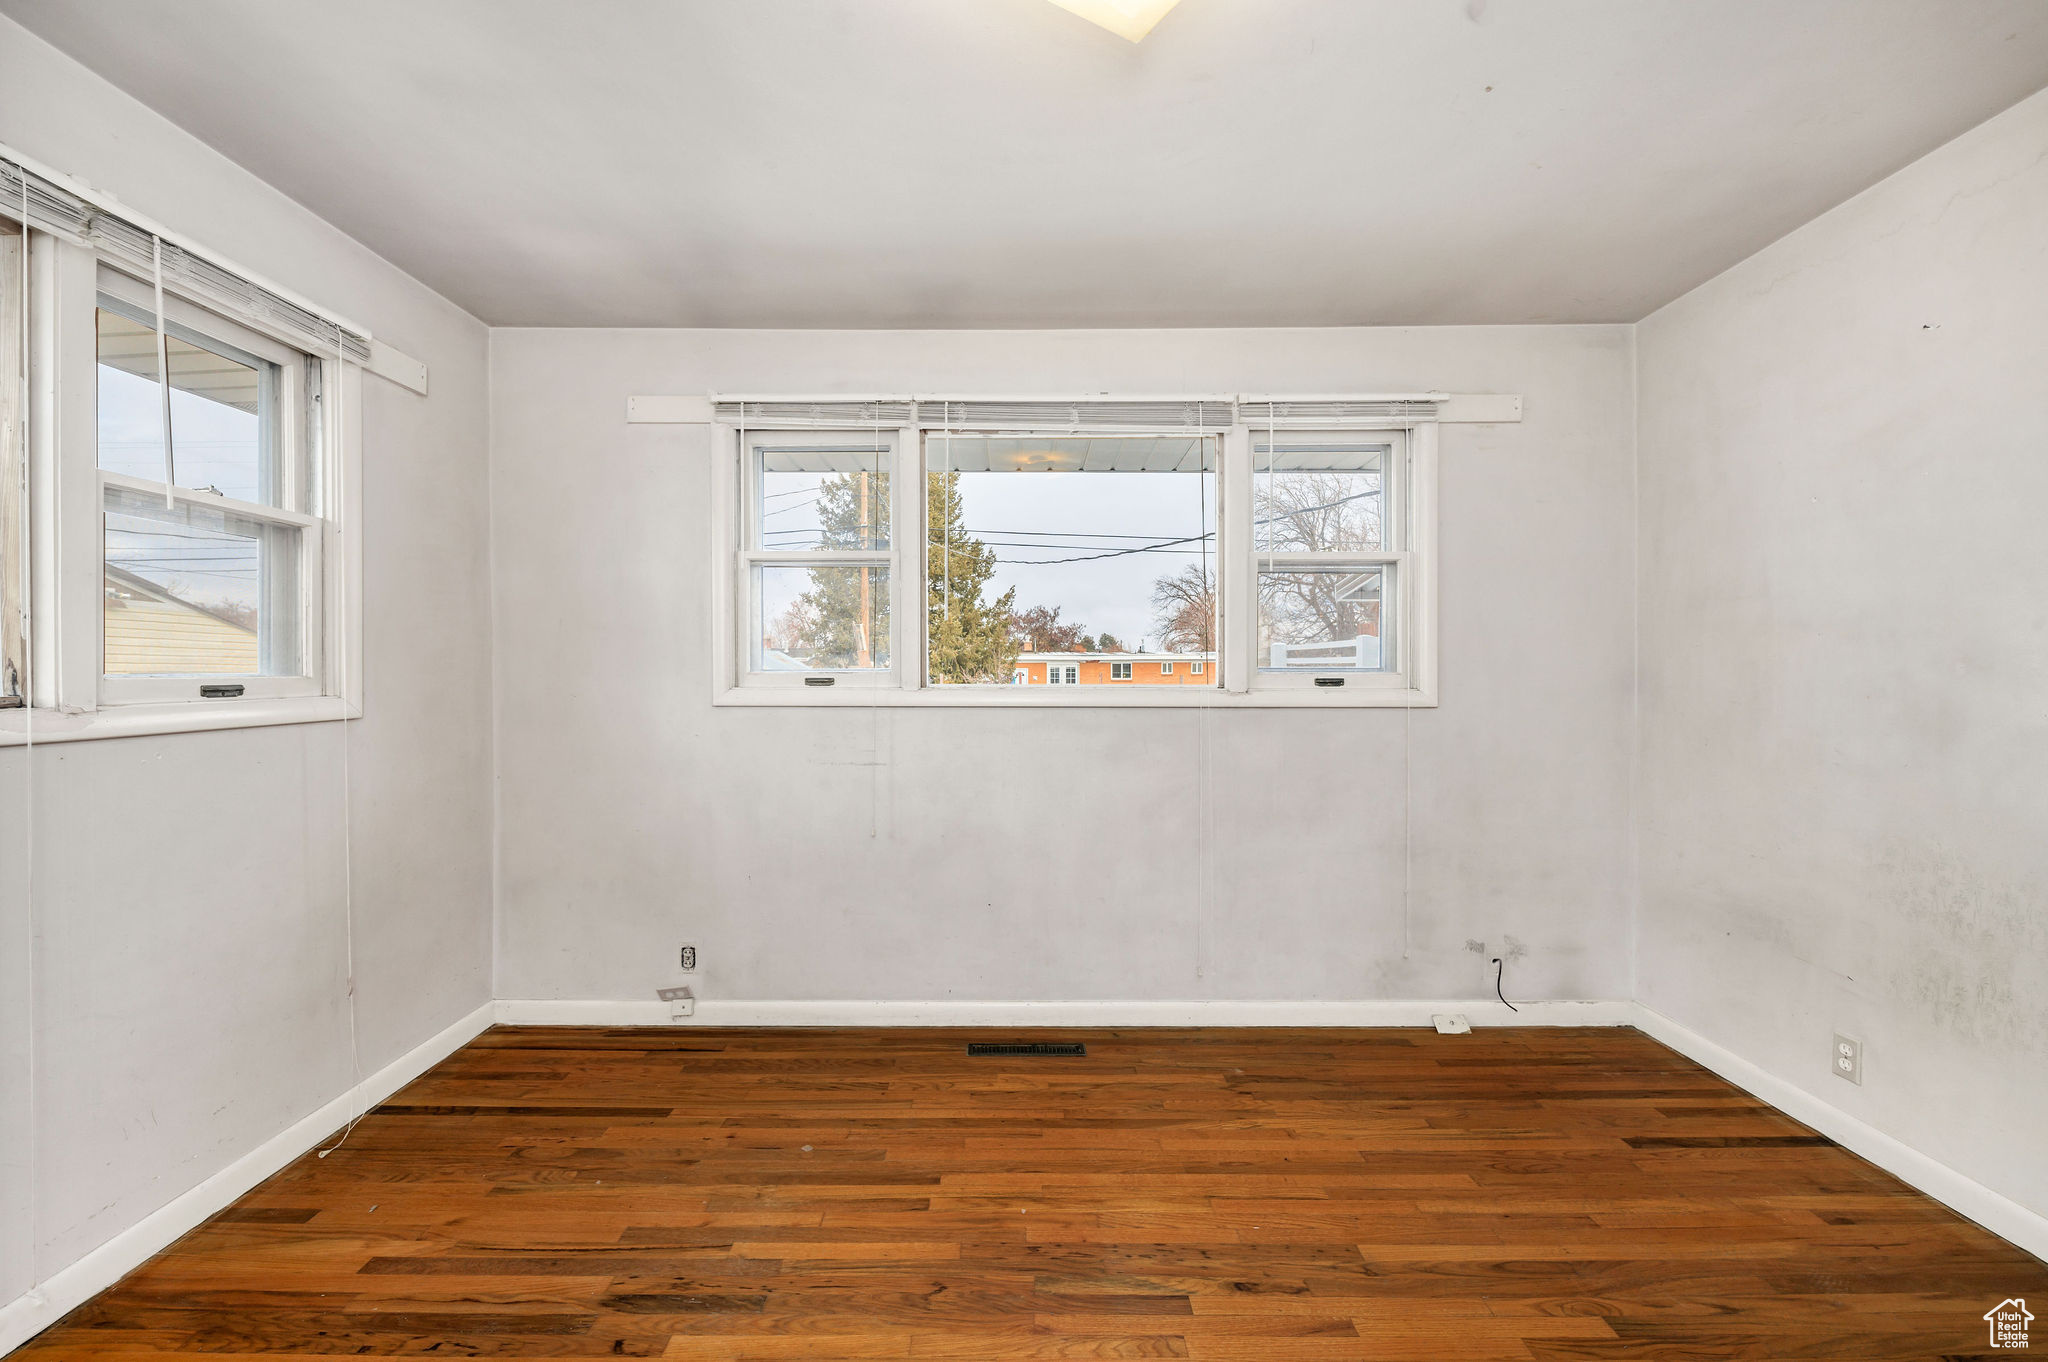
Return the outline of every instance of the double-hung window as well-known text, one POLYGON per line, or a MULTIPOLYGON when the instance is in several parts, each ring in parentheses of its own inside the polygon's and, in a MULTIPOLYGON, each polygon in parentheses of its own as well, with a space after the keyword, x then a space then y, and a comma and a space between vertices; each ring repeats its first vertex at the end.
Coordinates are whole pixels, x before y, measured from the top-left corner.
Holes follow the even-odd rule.
POLYGON ((360 537, 349 530, 356 517, 361 373, 372 352, 368 338, 135 223, 53 179, 0 158, 0 729, 0 744, 346 718, 358 712, 360 537))
POLYGON ((1403 479, 1408 475, 1405 431, 1305 432, 1253 429, 1250 433, 1254 561, 1257 597, 1254 685, 1265 689, 1327 684, 1333 679, 1376 683, 1400 674, 1399 598, 1405 534, 1403 479))
POLYGON ((318 397, 319 364, 303 353, 184 302, 167 303, 160 348, 148 287, 102 266, 95 309, 95 450, 102 515, 101 704, 316 695, 323 675, 322 583, 325 555, 320 449, 311 413, 318 397), (167 358, 171 389, 168 451, 158 365, 167 358))
POLYGON ((1287 403, 1214 398, 1042 400, 850 398, 716 400, 711 432, 721 507, 714 551, 721 619, 712 675, 719 703, 1186 706, 1434 705, 1433 531, 1435 429, 1427 400, 1323 399, 1287 403))
POLYGON ((901 575, 894 571, 892 476, 897 433, 876 428, 867 432, 744 431, 741 575, 744 595, 739 646, 749 678, 760 686, 786 686, 820 682, 869 687, 893 680, 896 655, 892 593, 901 575))

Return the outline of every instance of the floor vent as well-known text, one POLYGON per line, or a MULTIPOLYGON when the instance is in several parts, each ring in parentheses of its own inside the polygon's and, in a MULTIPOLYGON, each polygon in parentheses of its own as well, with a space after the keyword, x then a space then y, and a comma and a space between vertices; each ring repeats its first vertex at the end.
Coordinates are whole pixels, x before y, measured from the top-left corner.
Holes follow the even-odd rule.
POLYGON ((1016 1043, 969 1043, 966 1048, 969 1057, 1043 1056, 1086 1057, 1085 1044, 1075 1042, 1020 1042, 1016 1043))

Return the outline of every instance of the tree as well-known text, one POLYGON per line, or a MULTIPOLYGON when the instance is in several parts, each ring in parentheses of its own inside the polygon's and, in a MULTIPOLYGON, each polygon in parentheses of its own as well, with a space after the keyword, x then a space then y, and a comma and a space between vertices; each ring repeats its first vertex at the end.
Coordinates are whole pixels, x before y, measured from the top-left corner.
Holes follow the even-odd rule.
POLYGON ((965 532, 957 471, 928 477, 928 669, 932 680, 957 683, 1009 682, 1019 649, 1012 628, 1015 587, 988 603, 981 596, 996 567, 995 552, 965 532))
POLYGON ((1105 631, 1099 637, 1093 650, 1102 653, 1118 653, 1126 650, 1122 642, 1109 632, 1105 631))
MULTIPOLYGON (((811 568, 811 587, 775 625, 773 631, 810 650, 809 665, 819 669, 886 667, 890 653, 890 613, 885 569, 867 566, 811 568)), ((820 547, 828 549, 871 549, 885 546, 889 485, 888 475, 864 470, 843 474, 819 485, 820 547)))
MULTIPOLYGON (((1266 480, 1254 504, 1261 548, 1303 552, 1371 549, 1383 544, 1379 477, 1354 473, 1290 473, 1266 480)), ((1347 643, 1356 638, 1381 635, 1382 574, 1376 568, 1345 572, 1280 572, 1262 578, 1259 590, 1261 618, 1274 643, 1347 643)))
POLYGON ((793 653, 809 646, 808 641, 814 626, 814 620, 804 601, 800 599, 793 602, 764 629, 764 647, 784 653, 793 653))
POLYGON ((1213 652, 1216 609, 1214 578, 1205 565, 1189 564, 1176 574, 1158 579, 1152 588, 1152 599, 1162 650, 1172 652, 1213 652))
POLYGON ((1073 651, 1085 647, 1088 641, 1087 628, 1079 623, 1060 623, 1060 608, 1040 605, 1013 614, 1011 618, 1011 632, 1024 651, 1055 652, 1073 651))

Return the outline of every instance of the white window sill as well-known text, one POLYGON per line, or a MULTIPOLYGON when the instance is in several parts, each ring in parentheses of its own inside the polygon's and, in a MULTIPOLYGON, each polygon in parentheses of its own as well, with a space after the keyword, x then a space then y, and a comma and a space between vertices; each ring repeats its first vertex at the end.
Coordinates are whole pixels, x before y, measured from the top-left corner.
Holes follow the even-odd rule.
POLYGON ((0 748, 125 737, 338 721, 360 717, 360 710, 340 698, 328 696, 145 704, 107 708, 85 713, 67 713, 44 709, 0 709, 0 748))
POLYGON ((1295 688, 1235 693, 1207 687, 1138 686, 1127 683, 1071 687, 1033 686, 938 687, 916 690, 876 687, 728 687, 714 693, 714 705, 869 709, 937 707, 946 708, 1135 709, 1380 708, 1403 709, 1435 708, 1439 702, 1435 692, 1394 686, 1350 684, 1342 688, 1295 688))

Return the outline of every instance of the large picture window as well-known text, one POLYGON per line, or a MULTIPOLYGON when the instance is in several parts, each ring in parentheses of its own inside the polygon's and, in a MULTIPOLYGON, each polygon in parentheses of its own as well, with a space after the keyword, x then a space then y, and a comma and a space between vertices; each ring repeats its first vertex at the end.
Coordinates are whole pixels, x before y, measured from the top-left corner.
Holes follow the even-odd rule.
POLYGON ((882 400, 721 403, 713 435, 731 518, 715 552, 732 628, 713 672, 720 702, 1029 705, 1427 705, 1435 703, 1431 542, 1435 430, 1411 408, 1385 412, 1354 401, 1328 422, 1246 418, 1222 400, 1049 403, 882 400))
POLYGON ((1076 684, 1090 684, 1105 666, 1108 680, 1129 681, 1133 662, 1171 655, 1206 659, 1215 649, 1216 478, 1222 435, 1001 435, 937 432, 926 437, 928 618, 925 656, 928 685, 1061 684, 1070 669, 1076 684))

